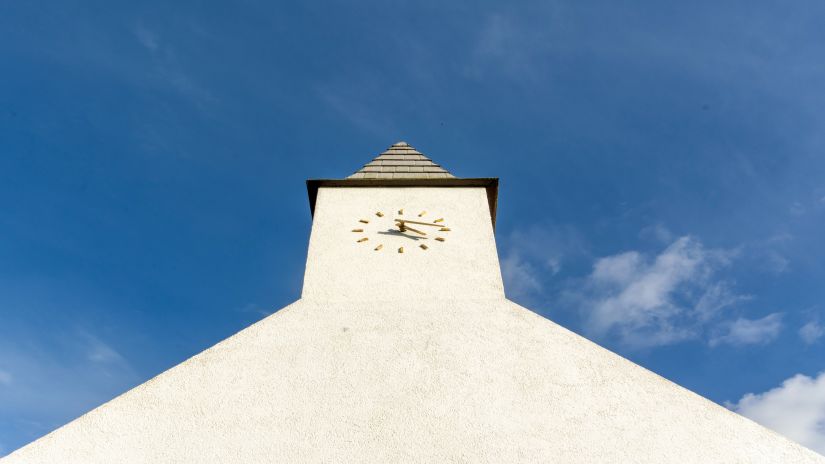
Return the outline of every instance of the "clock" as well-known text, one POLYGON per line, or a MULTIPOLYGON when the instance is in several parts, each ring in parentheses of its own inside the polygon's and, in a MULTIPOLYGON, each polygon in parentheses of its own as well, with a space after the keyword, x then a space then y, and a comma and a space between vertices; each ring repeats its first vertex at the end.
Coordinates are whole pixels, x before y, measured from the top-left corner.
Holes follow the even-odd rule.
POLYGON ((446 225, 444 217, 429 216, 425 210, 410 218, 403 209, 398 209, 396 214, 386 214, 381 211, 376 211, 368 216, 357 219, 356 227, 350 231, 357 235, 355 242, 375 252, 397 249, 397 254, 417 248, 421 251, 425 251, 438 244, 446 242, 448 233, 452 230, 446 225))

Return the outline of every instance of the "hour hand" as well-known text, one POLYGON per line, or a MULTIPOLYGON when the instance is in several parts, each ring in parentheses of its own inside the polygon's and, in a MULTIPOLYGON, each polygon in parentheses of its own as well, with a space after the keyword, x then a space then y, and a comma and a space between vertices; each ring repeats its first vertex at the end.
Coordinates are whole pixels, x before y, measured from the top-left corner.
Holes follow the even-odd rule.
POLYGON ((401 233, 405 232, 409 230, 423 236, 424 235, 426 235, 426 233, 416 229, 408 227, 405 222, 406 221, 397 221, 396 225, 401 233))
POLYGON ((423 225, 437 227, 445 227, 445 225, 444 224, 432 223, 423 222, 404 219, 398 218, 394 220, 402 226, 406 227, 406 224, 410 224, 423 225))
POLYGON ((400 227, 402 231, 404 231, 408 230, 416 233, 423 236, 427 234, 426 233, 410 227, 402 224, 401 223, 400 227))

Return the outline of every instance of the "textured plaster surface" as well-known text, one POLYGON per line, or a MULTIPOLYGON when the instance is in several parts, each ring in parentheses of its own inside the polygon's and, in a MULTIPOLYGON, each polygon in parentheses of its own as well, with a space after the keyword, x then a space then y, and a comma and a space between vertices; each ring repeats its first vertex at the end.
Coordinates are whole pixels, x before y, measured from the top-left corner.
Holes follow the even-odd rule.
POLYGON ((825 459, 750 421, 704 399, 504 299, 431 300, 334 302, 301 300, 11 455, 2 464, 95 463, 445 462, 682 463, 824 463, 825 459))
POLYGON ((645 463, 825 463, 825 458, 674 384, 503 298, 484 189, 443 189, 441 204, 429 189, 397 189, 377 195, 357 189, 321 190, 313 228, 304 298, 3 459, 1 464, 220 463, 474 462, 645 463), (378 254, 351 244, 352 221, 376 208, 398 208, 398 202, 429 209, 439 205, 455 230, 453 247, 413 254, 378 254))
POLYGON ((385 300, 443 298, 502 298, 504 293, 485 188, 480 187, 458 188, 411 187, 407 188, 319 188, 309 246, 302 298, 331 300, 376 299, 385 300), (413 225, 426 234, 426 238, 411 232, 404 236, 392 235, 393 220, 399 217, 424 222, 442 218, 451 231, 439 233, 438 228, 413 225), (380 251, 373 251, 378 244, 384 245, 380 251), (354 233, 352 229, 363 229, 364 233, 354 233), (435 241, 435 237, 445 238, 444 242, 435 241), (360 243, 356 241, 365 237, 369 240, 360 243), (403 216, 397 213, 399 209, 405 210, 403 216), (375 212, 383 212, 383 217, 376 216, 375 212), (421 244, 428 246, 427 250, 420 249, 421 244), (404 247, 404 253, 398 253, 399 247, 404 247), (422 218, 417 216, 422 212, 427 212, 422 218), (368 220, 366 225, 360 219, 368 220))

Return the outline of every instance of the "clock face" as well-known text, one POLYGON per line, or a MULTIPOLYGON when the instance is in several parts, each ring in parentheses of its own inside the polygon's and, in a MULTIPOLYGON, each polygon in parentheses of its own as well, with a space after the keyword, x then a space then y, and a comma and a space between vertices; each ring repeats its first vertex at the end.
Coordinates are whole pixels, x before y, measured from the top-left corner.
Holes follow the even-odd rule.
POLYGON ((424 211, 410 214, 402 208, 392 212, 376 211, 357 220, 356 227, 350 231, 356 235, 355 242, 375 252, 393 251, 400 253, 415 251, 423 252, 439 246, 447 241, 447 236, 451 230, 447 225, 444 218, 436 215, 431 215, 424 211))

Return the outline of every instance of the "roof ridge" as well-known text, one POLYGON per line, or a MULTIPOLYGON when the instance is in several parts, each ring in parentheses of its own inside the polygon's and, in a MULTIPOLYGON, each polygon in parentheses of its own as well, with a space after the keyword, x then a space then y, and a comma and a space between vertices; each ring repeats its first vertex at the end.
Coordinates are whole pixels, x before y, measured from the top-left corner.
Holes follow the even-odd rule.
POLYGON ((392 179, 456 178, 451 173, 404 141, 400 141, 393 144, 353 174, 346 178, 350 179, 392 179))

